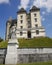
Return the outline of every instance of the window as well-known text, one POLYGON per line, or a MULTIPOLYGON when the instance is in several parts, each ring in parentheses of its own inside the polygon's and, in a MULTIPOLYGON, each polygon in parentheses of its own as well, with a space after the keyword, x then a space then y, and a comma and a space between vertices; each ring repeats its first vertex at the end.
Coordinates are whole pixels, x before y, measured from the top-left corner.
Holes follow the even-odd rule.
POLYGON ((28 24, 28 28, 31 28, 30 24, 29 26, 28 24))
POLYGON ((37 22, 37 18, 35 18, 35 22, 37 22))
POLYGON ((23 20, 21 20, 21 23, 23 23, 23 20))
POLYGON ((37 15, 35 12, 34 16, 36 17, 37 15))
POLYGON ((23 32, 20 32, 20 36, 24 35, 23 34, 23 32))
POLYGON ((35 27, 38 27, 38 24, 35 24, 35 27))
POLYGON ((22 14, 21 16, 21 20, 23 18, 22 14))
POLYGON ((31 21, 28 21, 28 25, 30 22, 31 21))
POLYGON ((3 56, 3 54, 0 54, 0 56, 3 56))
POLYGON ((36 30, 36 34, 39 34, 39 30, 36 30))
POLYGON ((21 30, 23 27, 24 26, 20 26, 21 30))

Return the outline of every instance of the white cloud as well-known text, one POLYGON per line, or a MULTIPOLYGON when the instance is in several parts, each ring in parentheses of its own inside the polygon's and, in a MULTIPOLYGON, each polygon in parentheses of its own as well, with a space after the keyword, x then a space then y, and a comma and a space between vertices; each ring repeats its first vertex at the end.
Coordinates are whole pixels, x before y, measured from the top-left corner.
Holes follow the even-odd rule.
POLYGON ((44 21, 45 21, 45 19, 42 15, 41 17, 41 20, 44 21))
POLYGON ((47 12, 51 12, 52 10, 52 0, 48 0, 46 5, 47 11, 47 12))
POLYGON ((42 11, 42 15, 45 15, 47 13, 44 11, 42 11))
POLYGON ((33 5, 37 5, 36 6, 41 8, 43 7, 47 9, 46 10, 47 12, 51 12, 52 10, 52 0, 34 0, 34 1, 33 5))
POLYGON ((19 7, 20 9, 22 7, 26 9, 30 7, 30 8, 34 5, 38 7, 43 8, 43 7, 46 8, 47 13, 48 12, 52 12, 52 0, 21 0, 19 7), (30 4, 30 5, 29 6, 29 4, 30 4))
POLYGON ((5 3, 9 3, 9 0, 0 0, 0 4, 5 3))
POLYGON ((42 18, 42 21, 45 21, 45 18, 42 18))
POLYGON ((27 7, 28 9, 28 5, 30 1, 31 0, 21 0, 20 6, 18 8, 20 9, 22 7, 26 9, 27 7))

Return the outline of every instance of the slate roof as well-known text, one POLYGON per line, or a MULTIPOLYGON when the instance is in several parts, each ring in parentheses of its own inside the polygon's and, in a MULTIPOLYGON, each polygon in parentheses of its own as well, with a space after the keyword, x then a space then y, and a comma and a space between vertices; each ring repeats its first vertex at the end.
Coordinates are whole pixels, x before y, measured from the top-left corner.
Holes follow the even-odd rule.
POLYGON ((17 12, 18 14, 22 13, 26 13, 26 10, 23 8, 22 8, 17 12))
POLYGON ((41 9, 35 6, 33 6, 31 10, 30 8, 30 12, 37 11, 39 11, 41 9))
POLYGON ((11 25, 11 27, 14 26, 15 23, 17 26, 17 19, 13 19, 15 20, 12 20, 11 25))
POLYGON ((14 26, 15 23, 17 26, 17 19, 14 19, 10 21, 8 20, 6 23, 6 27, 8 22, 12 25, 10 27, 14 26))

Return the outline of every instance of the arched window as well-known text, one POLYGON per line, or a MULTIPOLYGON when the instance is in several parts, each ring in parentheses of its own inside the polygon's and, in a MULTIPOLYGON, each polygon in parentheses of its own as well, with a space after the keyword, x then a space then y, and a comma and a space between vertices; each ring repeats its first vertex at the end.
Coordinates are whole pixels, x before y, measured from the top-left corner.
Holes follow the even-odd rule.
POLYGON ((39 30, 36 30, 36 34, 39 34, 39 30))

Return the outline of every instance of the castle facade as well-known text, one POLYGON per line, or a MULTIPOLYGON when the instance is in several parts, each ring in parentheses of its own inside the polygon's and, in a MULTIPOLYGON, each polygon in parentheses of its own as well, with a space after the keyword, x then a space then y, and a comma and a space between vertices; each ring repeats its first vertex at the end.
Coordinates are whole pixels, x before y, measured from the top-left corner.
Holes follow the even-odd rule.
POLYGON ((28 38, 41 37, 45 37, 45 30, 41 23, 40 10, 40 8, 38 8, 35 6, 33 6, 30 10, 28 14, 24 8, 21 8, 17 13, 17 19, 11 20, 13 19, 9 19, 6 24, 6 40, 7 40, 11 38, 11 35, 14 36, 14 34, 12 35, 13 32, 15 32, 16 37, 19 38, 28 38))

